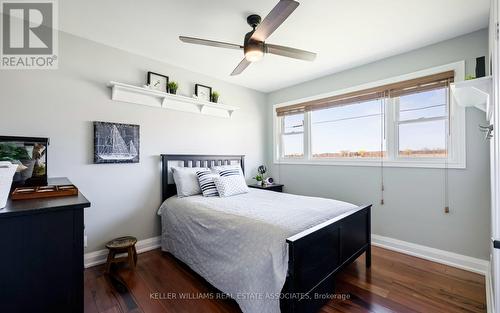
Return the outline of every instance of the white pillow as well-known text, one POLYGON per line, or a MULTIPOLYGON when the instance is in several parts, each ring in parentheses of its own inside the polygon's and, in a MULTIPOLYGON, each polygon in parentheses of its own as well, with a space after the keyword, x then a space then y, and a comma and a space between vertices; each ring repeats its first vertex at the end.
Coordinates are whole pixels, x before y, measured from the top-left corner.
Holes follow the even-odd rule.
POLYGON ((234 164, 236 165, 229 165, 215 166, 211 167, 211 170, 216 173, 224 177, 226 176, 239 175, 243 177, 243 172, 240 165, 238 164, 234 164))
POLYGON ((217 176, 212 179, 216 187, 220 197, 227 197, 240 194, 247 193, 249 190, 244 178, 240 175, 232 175, 228 176, 217 176))
POLYGON ((197 167, 193 168, 187 167, 171 167, 175 184, 177 189, 177 197, 185 197, 200 194, 202 193, 200 187, 196 173, 198 171, 205 171, 209 169, 197 167))

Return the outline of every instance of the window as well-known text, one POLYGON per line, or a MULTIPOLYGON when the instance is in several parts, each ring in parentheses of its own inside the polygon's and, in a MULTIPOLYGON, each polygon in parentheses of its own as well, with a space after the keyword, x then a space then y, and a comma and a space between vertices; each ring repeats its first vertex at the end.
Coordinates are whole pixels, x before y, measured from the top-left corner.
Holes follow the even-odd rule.
POLYGON ((281 138, 282 144, 283 158, 302 158, 304 155, 304 113, 286 116, 282 120, 282 134, 281 138))
POLYGON ((465 168, 465 109, 455 105, 450 94, 450 84, 456 76, 464 72, 462 62, 439 68, 446 70, 441 72, 430 70, 405 76, 404 80, 393 79, 388 83, 377 86, 352 90, 293 104, 277 106, 275 118, 276 131, 275 160, 281 162, 344 165, 366 165, 380 166, 381 162, 388 166, 442 167, 465 168))
POLYGON ((385 153, 384 122, 384 106, 382 100, 373 100, 353 104, 329 108, 311 112, 311 146, 313 158, 379 158, 385 153))
POLYGON ((439 89, 412 94, 399 97, 394 100, 398 113, 397 127, 398 141, 398 153, 399 157, 428 158, 445 158, 447 155, 447 140, 448 134, 447 130, 448 118, 447 102, 448 94, 447 88, 439 88, 439 89))

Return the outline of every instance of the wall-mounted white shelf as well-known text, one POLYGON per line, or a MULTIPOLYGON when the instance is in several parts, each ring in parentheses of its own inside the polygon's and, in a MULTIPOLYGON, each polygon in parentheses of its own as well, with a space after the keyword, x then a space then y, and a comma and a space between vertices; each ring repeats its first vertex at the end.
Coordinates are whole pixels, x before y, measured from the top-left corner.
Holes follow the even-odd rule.
POLYGON ((170 109, 182 111, 228 118, 232 116, 233 112, 239 109, 239 108, 235 106, 210 102, 184 96, 171 94, 137 86, 111 81, 108 85, 112 90, 112 100, 125 102, 149 106, 166 109, 170 109))
POLYGON ((451 91, 457 104, 466 107, 475 107, 485 112, 488 120, 490 119, 491 115, 491 110, 490 105, 492 85, 492 77, 490 76, 469 80, 462 81, 451 84, 451 91))

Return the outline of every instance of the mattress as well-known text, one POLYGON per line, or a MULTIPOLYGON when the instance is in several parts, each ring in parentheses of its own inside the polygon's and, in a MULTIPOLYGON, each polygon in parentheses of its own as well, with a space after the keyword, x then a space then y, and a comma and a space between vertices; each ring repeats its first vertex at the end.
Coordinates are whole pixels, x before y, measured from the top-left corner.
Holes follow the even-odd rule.
POLYGON ((285 282, 288 268, 288 254, 286 238, 347 212, 356 209, 357 205, 330 199, 301 196, 255 189, 251 189, 248 193, 225 198, 196 196, 181 198, 175 196, 168 199, 163 203, 158 211, 162 221, 162 250, 170 252, 218 289, 236 300, 244 313, 272 313, 279 312, 279 296, 285 282))

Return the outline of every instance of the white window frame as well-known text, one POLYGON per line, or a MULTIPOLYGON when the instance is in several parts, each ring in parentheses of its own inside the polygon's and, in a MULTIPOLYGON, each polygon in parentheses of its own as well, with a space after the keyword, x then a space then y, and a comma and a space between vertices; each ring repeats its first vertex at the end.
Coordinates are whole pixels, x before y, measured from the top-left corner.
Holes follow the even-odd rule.
MULTIPOLYGON (((303 153, 304 157, 305 155, 305 150, 306 150, 305 146, 306 142, 305 138, 306 132, 306 123, 305 118, 304 116, 303 129, 303 130, 299 132, 285 132, 281 131, 284 130, 285 126, 284 119, 278 119, 280 120, 280 124, 279 128, 280 130, 279 135, 280 141, 279 139, 280 145, 280 151, 283 151, 283 137, 287 135, 297 135, 301 134, 303 137, 304 142, 303 145, 304 150, 303 153)), ((303 159, 301 158, 284 158, 284 157, 281 159, 286 160, 292 160, 303 159)))
MULTIPOLYGON (((381 166, 382 158, 312 158, 311 141, 311 112, 304 112, 304 158, 281 158, 281 123, 283 119, 276 114, 276 108, 320 99, 403 81, 453 70, 455 71, 455 82, 463 81, 465 74, 465 61, 460 61, 391 78, 315 96, 273 105, 273 156, 275 164, 299 164, 322 165, 357 166, 381 166)), ((455 102, 452 94, 450 92, 449 101, 449 119, 451 134, 448 138, 448 150, 449 154, 447 158, 415 158, 398 156, 397 119, 397 112, 393 102, 399 98, 388 99, 385 108, 385 117, 386 156, 383 160, 383 165, 389 167, 447 168, 466 169, 466 135, 465 108, 455 102)))

